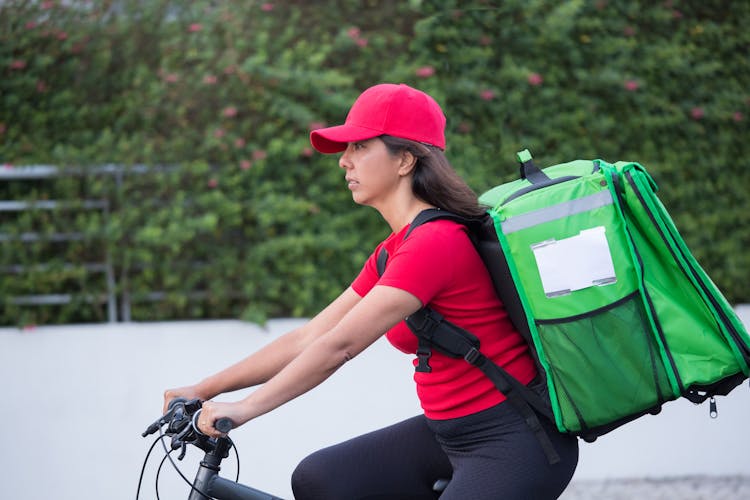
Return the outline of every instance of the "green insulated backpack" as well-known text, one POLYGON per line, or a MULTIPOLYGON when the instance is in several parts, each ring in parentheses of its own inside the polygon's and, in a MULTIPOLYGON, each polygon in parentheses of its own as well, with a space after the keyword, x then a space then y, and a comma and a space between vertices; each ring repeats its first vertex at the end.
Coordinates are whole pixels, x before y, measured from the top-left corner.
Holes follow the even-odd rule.
MULTIPOLYGON (((472 334, 450 324, 428 306, 406 319, 420 341, 418 371, 430 347, 466 360, 483 370, 535 428, 533 413, 552 418, 561 432, 576 434, 588 441, 647 413, 658 413, 663 403, 683 397, 697 403, 711 399, 710 414, 716 416, 715 395, 725 395, 749 376, 750 337, 728 302, 692 256, 655 193, 658 187, 639 163, 579 160, 539 170, 527 150, 519 154, 521 179, 495 187, 481 196, 479 201, 490 208, 484 220, 468 220, 440 210, 425 211, 413 222, 410 230, 435 218, 449 218, 466 224, 513 322, 532 348, 541 376, 535 388, 524 387, 481 354, 481 346, 472 334)), ((556 460, 555 453, 538 433, 552 463, 556 460)), ((379 266, 383 270, 388 256, 380 255, 379 266)))

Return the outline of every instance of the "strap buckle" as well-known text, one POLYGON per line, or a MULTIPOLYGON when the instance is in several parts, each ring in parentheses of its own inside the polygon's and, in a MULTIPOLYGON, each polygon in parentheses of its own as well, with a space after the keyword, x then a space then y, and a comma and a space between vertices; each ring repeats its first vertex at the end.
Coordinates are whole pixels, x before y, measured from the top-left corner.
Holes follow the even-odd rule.
POLYGON ((416 372, 429 373, 433 370, 432 369, 428 362, 431 357, 432 353, 430 346, 420 345, 416 352, 418 360, 418 363, 415 369, 416 372))
POLYGON ((464 359, 469 363, 473 365, 475 365, 482 355, 479 351, 479 350, 474 347, 471 347, 464 356, 464 359))
POLYGON ((426 309, 424 308, 417 311, 408 317, 406 319, 407 324, 412 331, 416 334, 418 338, 430 341, 434 334, 435 330, 439 327, 442 317, 437 313, 431 309, 426 309))

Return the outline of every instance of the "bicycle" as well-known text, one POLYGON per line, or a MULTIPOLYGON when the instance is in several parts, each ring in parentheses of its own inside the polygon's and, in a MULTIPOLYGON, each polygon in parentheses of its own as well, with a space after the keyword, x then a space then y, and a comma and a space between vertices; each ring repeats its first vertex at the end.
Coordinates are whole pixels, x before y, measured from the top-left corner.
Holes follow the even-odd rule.
MULTIPOLYGON (((143 437, 159 432, 159 437, 154 442, 148 452, 141 471, 136 498, 138 500, 147 463, 151 453, 159 442, 163 444, 166 455, 159 467, 156 479, 156 493, 159 500, 158 488, 159 472, 167 457, 181 477, 191 487, 188 500, 284 500, 269 493, 251 487, 238 482, 239 474, 239 456, 233 442, 229 437, 211 438, 199 431, 197 424, 203 402, 197 399, 189 400, 182 398, 176 398, 169 403, 167 413, 154 422, 142 433, 143 437), (178 461, 185 457, 188 444, 203 450, 205 454, 192 483, 185 477, 171 458, 171 453, 179 449, 178 461), (220 476, 221 462, 228 457, 230 449, 234 449, 238 465, 237 478, 233 481, 220 476), (171 436, 170 451, 163 440, 171 436)), ((226 434, 232 429, 232 422, 225 417, 214 422, 214 427, 219 431, 226 434)), ((434 482, 433 489, 437 493, 442 492, 451 480, 443 478, 434 482)))
MULTIPOLYGON (((199 399, 189 400, 177 398, 169 403, 167 412, 152 424, 142 433, 143 437, 159 432, 159 436, 151 446, 144 461, 139 480, 136 500, 139 498, 144 474, 150 455, 157 444, 162 442, 166 455, 159 466, 156 478, 156 494, 159 499, 158 487, 160 470, 167 458, 186 483, 191 487, 188 500, 284 500, 269 493, 239 483, 239 456, 232 440, 228 437, 211 438, 199 431, 197 426, 202 404, 199 399), (180 449, 178 460, 182 460, 186 454, 188 445, 192 445, 202 450, 205 454, 192 483, 182 473, 172 459, 171 453, 180 449), (238 464, 237 477, 234 481, 220 476, 221 462, 228 457, 231 449, 234 449, 238 464), (164 441, 171 437, 169 451, 164 441)), ((228 419, 218 419, 213 426, 221 432, 227 434, 232 428, 232 422, 228 419)))

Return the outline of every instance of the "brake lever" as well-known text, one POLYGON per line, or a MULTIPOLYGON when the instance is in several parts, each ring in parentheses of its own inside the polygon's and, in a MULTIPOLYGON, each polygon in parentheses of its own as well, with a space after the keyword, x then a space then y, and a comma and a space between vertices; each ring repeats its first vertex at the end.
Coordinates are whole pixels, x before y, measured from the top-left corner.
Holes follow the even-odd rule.
POLYGON ((158 430, 166 423, 166 421, 164 417, 162 417, 157 420, 148 426, 146 430, 142 433, 142 437, 145 437, 156 432, 158 430))
MULTIPOLYGON (((152 434, 159 430, 164 425, 171 422, 177 412, 181 412, 183 416, 186 409, 190 412, 194 412, 196 408, 200 408, 201 404, 200 400, 196 399, 188 401, 184 398, 174 398, 169 404, 167 412, 158 419, 148 426, 146 430, 142 433, 142 437, 152 434)), ((182 415, 179 420, 182 420, 182 415)))
POLYGON ((184 451, 184 449, 188 440, 188 435, 194 430, 188 425, 181 430, 177 433, 172 436, 171 443, 172 451, 182 447, 184 451))
POLYGON ((185 421, 190 419, 186 419, 186 414, 185 410, 184 405, 178 405, 175 409, 172 415, 169 419, 169 425, 167 431, 169 433, 173 433, 180 434, 185 427, 185 421))
POLYGON ((154 433, 157 431, 163 426, 171 421, 177 411, 178 406, 172 406, 165 414, 150 425, 148 427, 142 434, 142 438, 154 433))

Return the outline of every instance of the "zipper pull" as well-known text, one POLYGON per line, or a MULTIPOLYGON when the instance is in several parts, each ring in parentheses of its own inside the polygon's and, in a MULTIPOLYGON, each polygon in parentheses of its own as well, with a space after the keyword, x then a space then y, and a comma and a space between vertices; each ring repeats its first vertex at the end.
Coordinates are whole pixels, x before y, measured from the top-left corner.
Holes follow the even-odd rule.
POLYGON ((712 419, 716 419, 718 415, 718 413, 716 401, 714 397, 712 395, 709 400, 709 414, 712 419))

